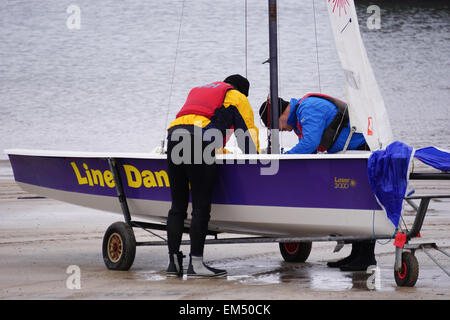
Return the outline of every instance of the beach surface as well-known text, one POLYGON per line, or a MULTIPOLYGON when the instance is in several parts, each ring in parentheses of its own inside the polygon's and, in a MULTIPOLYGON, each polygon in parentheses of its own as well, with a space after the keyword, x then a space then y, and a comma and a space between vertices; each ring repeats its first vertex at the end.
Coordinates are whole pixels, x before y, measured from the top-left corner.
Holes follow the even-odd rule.
MULTIPOLYGON (((339 253, 333 253, 336 242, 315 242, 310 256, 306 263, 287 263, 283 261, 277 243, 261 244, 231 244, 209 245, 205 248, 205 258, 210 264, 228 270, 228 277, 220 279, 167 279, 164 272, 167 265, 167 250, 166 246, 138 247, 134 264, 129 271, 111 271, 106 269, 102 257, 102 241, 104 233, 110 224, 116 221, 123 221, 123 216, 72 205, 26 193, 15 184, 6 160, 1 162, 0 177, 0 299, 149 299, 178 300, 182 299, 201 300, 207 299, 236 300, 349 299, 450 299, 450 278, 421 251, 416 252, 420 268, 418 280, 414 288, 401 288, 396 285, 393 272, 395 248, 392 241, 380 240, 376 247, 376 257, 379 269, 378 277, 374 282, 373 273, 359 272, 344 272, 326 267, 326 262, 344 257, 349 254, 351 248, 347 244, 339 253)), ((421 234, 414 242, 436 242, 442 249, 450 251, 450 199, 436 199, 431 202, 421 234)), ((450 193, 450 182, 435 182, 411 181, 417 193, 450 193)), ((430 252, 440 264, 450 271, 450 259, 437 252, 430 252)), ((137 241, 159 240, 158 238, 142 230, 135 230, 137 241)), ((409 227, 414 217, 412 209, 405 207, 404 216, 409 227)), ((189 254, 189 248, 183 245, 184 254, 189 254)), ((165 238, 165 231, 156 233, 165 238)))

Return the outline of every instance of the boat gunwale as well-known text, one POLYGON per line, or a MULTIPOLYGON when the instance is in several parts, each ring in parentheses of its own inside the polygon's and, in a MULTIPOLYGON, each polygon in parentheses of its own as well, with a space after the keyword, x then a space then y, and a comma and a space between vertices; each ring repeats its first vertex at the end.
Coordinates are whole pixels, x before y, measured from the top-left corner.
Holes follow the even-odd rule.
MULTIPOLYGON (((160 159, 166 159, 166 154, 150 153, 139 153, 117 152, 94 152, 72 151, 43 150, 33 149, 8 149, 3 152, 8 155, 51 157, 95 158, 118 158, 122 159, 126 158, 155 160, 160 159)), ((368 151, 364 151, 350 150, 345 153, 327 154, 216 154, 216 160, 282 160, 307 159, 361 159, 368 159, 373 152, 368 151)))

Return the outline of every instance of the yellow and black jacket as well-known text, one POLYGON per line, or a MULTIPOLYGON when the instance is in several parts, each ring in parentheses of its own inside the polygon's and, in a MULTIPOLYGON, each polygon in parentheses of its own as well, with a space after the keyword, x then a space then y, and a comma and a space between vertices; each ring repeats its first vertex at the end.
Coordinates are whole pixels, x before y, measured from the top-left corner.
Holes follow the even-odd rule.
POLYGON ((240 149, 246 153, 253 153, 260 152, 259 141, 259 131, 254 122, 254 113, 246 96, 228 84, 223 82, 216 82, 199 87, 193 88, 189 94, 185 104, 178 114, 176 119, 170 125, 168 129, 178 126, 196 125, 204 129, 215 128, 222 132, 224 139, 224 147, 229 136, 226 136, 227 130, 231 129, 236 130, 241 129, 244 133, 248 133, 249 139, 237 139, 240 149))

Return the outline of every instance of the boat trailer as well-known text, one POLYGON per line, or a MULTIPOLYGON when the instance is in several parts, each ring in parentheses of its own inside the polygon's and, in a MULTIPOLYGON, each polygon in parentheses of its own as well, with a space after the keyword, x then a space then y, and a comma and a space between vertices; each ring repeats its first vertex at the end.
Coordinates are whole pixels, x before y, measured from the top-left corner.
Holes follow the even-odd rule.
MULTIPOLYGON (((414 195, 403 198, 416 212, 415 218, 411 229, 404 232, 396 231, 395 235, 382 237, 366 236, 353 236, 331 235, 323 237, 276 237, 254 236, 218 238, 219 232, 209 230, 207 236, 214 236, 214 239, 206 239, 205 244, 233 244, 268 243, 275 242, 279 243, 280 252, 285 262, 305 262, 309 256, 312 246, 312 242, 323 242, 336 241, 337 245, 334 251, 339 251, 345 243, 350 243, 358 241, 394 240, 395 250, 394 277, 397 285, 403 287, 413 287, 417 281, 419 272, 419 265, 414 253, 420 249, 439 267, 450 277, 450 273, 429 254, 428 250, 433 249, 449 257, 450 254, 438 247, 436 243, 410 243, 410 240, 420 236, 420 233, 431 199, 437 199, 450 198, 450 195, 414 195), (411 200, 420 200, 419 207, 411 200)), ((103 240, 103 259, 107 268, 111 270, 128 270, 133 264, 137 246, 166 246, 168 241, 151 230, 165 231, 167 227, 163 224, 145 222, 132 220, 115 158, 107 158, 115 183, 117 196, 120 203, 125 222, 115 222, 106 231, 103 240), (137 242, 134 235, 133 228, 141 228, 162 240, 152 241, 137 242)), ((410 173, 410 180, 450 180, 450 173, 410 173)), ((191 242, 187 240, 183 240, 181 244, 186 246, 191 242)), ((189 233, 189 228, 185 227, 183 233, 189 233)))
MULTIPOLYGON (((417 281, 419 272, 419 265, 415 254, 416 250, 421 250, 445 273, 450 277, 450 272, 443 267, 429 252, 429 250, 434 250, 443 254, 450 258, 450 254, 442 249, 435 243, 410 243, 410 240, 421 236, 420 233, 431 199, 441 199, 450 198, 450 195, 409 195, 403 199, 417 212, 412 226, 410 230, 406 229, 406 233, 400 232, 396 234, 394 243, 395 249, 395 255, 394 274, 395 280, 398 286, 413 287, 417 281), (420 200, 419 207, 411 200, 420 200)), ((450 173, 445 172, 441 173, 410 173, 410 180, 450 180, 450 173)))

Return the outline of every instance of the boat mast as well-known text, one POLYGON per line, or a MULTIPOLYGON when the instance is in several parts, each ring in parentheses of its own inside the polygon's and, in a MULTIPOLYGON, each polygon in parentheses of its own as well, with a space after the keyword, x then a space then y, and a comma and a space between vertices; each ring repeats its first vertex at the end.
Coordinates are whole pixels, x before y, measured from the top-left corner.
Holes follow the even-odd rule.
POLYGON ((275 154, 280 154, 278 118, 279 120, 278 93, 278 75, 277 52, 277 4, 276 0, 268 0, 269 26, 269 52, 270 56, 269 60, 270 66, 270 86, 271 126, 268 139, 268 153, 275 154))

